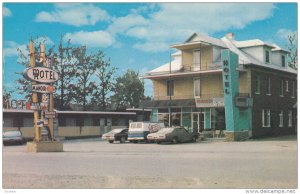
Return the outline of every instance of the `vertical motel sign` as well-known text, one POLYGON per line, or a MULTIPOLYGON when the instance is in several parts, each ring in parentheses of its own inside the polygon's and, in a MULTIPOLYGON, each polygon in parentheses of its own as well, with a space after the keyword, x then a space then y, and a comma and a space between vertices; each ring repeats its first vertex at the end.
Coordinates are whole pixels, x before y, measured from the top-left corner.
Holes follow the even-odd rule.
POLYGON ((46 62, 45 49, 45 45, 41 44, 40 49, 39 62, 43 63, 43 67, 36 67, 35 62, 35 57, 34 44, 31 40, 29 45, 30 57, 30 67, 24 70, 23 74, 26 79, 31 81, 32 87, 32 100, 34 112, 34 124, 35 136, 34 140, 39 142, 41 138, 41 128, 44 124, 48 126, 50 130, 51 140, 54 141, 54 131, 53 120, 55 116, 55 112, 53 110, 53 93, 55 92, 55 88, 51 85, 58 80, 58 73, 52 70, 46 62))
POLYGON ((238 67, 238 55, 234 53, 228 49, 222 51, 221 56, 223 72, 223 83, 224 97, 224 101, 226 124, 226 130, 229 132, 233 132, 238 130, 239 128, 239 110, 235 105, 235 97, 238 93, 239 89, 239 74, 237 69, 238 67))

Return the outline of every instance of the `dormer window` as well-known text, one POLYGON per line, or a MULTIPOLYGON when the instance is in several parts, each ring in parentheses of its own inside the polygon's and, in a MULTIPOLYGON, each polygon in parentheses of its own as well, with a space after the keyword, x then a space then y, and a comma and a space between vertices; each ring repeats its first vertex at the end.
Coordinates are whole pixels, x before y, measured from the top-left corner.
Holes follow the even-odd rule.
POLYGON ((286 65, 285 55, 282 55, 281 58, 281 63, 282 67, 285 67, 286 65))
POLYGON ((266 63, 270 63, 270 51, 266 50, 265 51, 265 61, 266 63))

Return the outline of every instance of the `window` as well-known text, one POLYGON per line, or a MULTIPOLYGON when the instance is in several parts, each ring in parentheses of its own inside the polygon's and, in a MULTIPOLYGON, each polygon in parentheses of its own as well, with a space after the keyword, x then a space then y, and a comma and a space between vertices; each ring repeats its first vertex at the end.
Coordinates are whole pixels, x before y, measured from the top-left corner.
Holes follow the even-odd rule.
POLYGON ((286 84, 286 92, 289 92, 289 84, 287 79, 286 84))
POLYGON ((282 80, 280 80, 279 88, 280 96, 283 97, 284 85, 284 81, 282 80))
POLYGON ((262 126, 265 127, 270 127, 270 115, 271 117, 270 113, 270 109, 263 109, 262 112, 262 126))
POLYGON ((279 127, 283 127, 283 111, 281 110, 279 114, 279 127))
POLYGON ((255 92, 256 94, 260 94, 260 77, 258 76, 256 76, 254 77, 255 81, 255 92))
POLYGON ((292 84, 292 98, 296 97, 295 96, 295 81, 293 81, 292 84))
POLYGON ((199 71, 201 68, 201 55, 200 50, 195 50, 193 55, 194 65, 194 71, 199 71))
POLYGON ((200 95, 200 78, 194 78, 194 96, 196 97, 200 97, 201 93, 200 95))
POLYGON ((282 67, 285 67, 286 63, 285 56, 283 54, 281 57, 281 61, 282 67))
POLYGON ((270 63, 270 53, 267 49, 265 52, 265 61, 266 63, 270 63))
POLYGON ((293 111, 289 110, 288 117, 288 127, 292 127, 292 112, 293 111))
POLYGON ((174 80, 167 80, 167 96, 173 96, 174 94, 174 80))
POLYGON ((271 95, 271 82, 270 77, 267 77, 266 80, 266 93, 267 95, 271 95))

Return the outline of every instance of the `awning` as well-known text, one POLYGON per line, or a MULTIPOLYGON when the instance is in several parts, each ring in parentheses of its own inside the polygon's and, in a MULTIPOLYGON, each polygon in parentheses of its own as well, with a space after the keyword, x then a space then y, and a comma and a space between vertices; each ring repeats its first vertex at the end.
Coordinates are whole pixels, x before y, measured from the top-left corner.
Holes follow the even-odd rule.
POLYGON ((195 100, 193 99, 181 99, 179 100, 157 100, 145 101, 141 102, 140 107, 141 108, 160 108, 177 107, 196 107, 195 100))

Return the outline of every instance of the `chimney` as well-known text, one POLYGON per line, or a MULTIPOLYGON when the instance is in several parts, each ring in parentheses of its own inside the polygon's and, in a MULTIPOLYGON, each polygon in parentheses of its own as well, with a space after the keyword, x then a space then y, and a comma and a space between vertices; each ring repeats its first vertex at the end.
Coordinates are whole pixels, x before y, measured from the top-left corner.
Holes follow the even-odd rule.
POLYGON ((226 34, 226 38, 232 40, 234 40, 234 33, 232 32, 230 32, 226 34))

